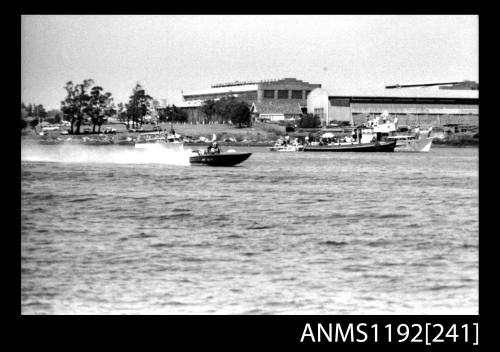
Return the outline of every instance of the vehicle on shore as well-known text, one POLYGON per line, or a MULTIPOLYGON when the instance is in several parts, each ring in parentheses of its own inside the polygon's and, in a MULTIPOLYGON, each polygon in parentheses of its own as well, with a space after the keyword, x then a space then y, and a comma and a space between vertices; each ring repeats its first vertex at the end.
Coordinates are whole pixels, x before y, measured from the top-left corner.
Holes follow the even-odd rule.
POLYGON ((60 129, 60 125, 56 125, 54 124, 52 125, 47 125, 43 127, 42 126, 42 131, 59 131, 60 129))

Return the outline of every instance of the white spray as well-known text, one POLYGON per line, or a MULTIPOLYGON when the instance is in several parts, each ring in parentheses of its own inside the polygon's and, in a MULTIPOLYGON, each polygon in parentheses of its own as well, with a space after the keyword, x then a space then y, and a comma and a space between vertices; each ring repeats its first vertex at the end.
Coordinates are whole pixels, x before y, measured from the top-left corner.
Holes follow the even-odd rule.
POLYGON ((150 164, 189 165, 189 157, 191 154, 191 149, 170 149, 162 147, 145 150, 137 149, 132 146, 96 146, 74 145, 43 145, 31 143, 21 143, 21 161, 53 162, 90 163, 107 163, 130 164, 150 164))

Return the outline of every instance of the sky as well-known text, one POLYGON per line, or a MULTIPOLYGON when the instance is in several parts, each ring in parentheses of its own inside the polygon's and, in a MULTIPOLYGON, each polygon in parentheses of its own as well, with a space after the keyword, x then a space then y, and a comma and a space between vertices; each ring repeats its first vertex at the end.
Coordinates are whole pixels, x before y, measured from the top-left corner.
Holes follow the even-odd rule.
POLYGON ((112 92, 115 103, 127 102, 136 83, 140 82, 148 94, 157 99, 166 99, 168 105, 182 102, 182 92, 205 89, 216 83, 293 77, 311 83, 319 83, 332 94, 337 89, 344 91, 374 90, 383 89, 385 85, 471 80, 478 81, 479 69, 479 19, 476 15, 201 15, 24 15, 21 18, 21 100, 26 103, 42 104, 49 109, 59 108, 66 94, 64 88, 65 82, 81 83, 84 79, 91 78, 106 91, 112 92))

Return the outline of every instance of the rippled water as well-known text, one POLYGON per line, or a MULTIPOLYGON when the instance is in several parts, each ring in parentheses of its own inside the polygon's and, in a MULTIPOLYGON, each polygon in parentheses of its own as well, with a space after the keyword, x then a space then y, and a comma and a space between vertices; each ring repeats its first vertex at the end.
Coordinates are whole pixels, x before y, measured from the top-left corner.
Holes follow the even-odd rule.
POLYGON ((387 153, 272 153, 263 148, 235 148, 239 151, 250 151, 254 154, 241 165, 233 168, 216 168, 188 165, 186 155, 138 156, 126 147, 96 147, 69 153, 52 146, 29 147, 22 145, 21 176, 21 301, 23 314, 379 314, 478 314, 478 149, 434 148, 427 154, 387 153))

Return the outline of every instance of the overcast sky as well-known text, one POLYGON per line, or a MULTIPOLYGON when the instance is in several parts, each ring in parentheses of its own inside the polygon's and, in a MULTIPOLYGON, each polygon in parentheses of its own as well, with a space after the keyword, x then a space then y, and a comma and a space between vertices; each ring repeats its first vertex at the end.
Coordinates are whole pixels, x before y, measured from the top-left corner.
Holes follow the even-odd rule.
POLYGON ((335 89, 350 90, 382 89, 385 85, 396 84, 473 80, 478 82, 478 16, 444 16, 440 15, 424 16, 349 16, 205 15, 132 16, 92 15, 25 15, 21 22, 21 99, 26 103, 40 103, 49 108, 58 108, 65 95, 64 85, 68 81, 79 82, 87 78, 93 78, 97 84, 113 94, 116 102, 127 102, 135 83, 139 81, 149 94, 170 104, 182 101, 181 91, 205 89, 216 83, 235 81, 291 77, 322 85, 333 93, 335 89))

